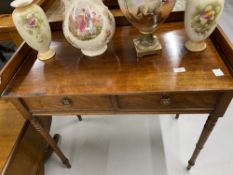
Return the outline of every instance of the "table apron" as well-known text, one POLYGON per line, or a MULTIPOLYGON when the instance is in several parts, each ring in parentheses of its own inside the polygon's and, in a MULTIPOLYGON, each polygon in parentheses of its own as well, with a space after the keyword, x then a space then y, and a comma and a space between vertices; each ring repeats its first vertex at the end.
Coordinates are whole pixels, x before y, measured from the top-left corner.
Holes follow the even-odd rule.
POLYGON ((25 104, 30 112, 34 115, 63 115, 86 114, 159 114, 157 113, 165 114, 172 113, 177 114, 177 113, 181 114, 204 113, 209 113, 214 110, 220 94, 221 93, 170 93, 148 94, 117 95, 85 95, 65 96, 43 97, 38 97, 22 98, 22 100, 25 104))

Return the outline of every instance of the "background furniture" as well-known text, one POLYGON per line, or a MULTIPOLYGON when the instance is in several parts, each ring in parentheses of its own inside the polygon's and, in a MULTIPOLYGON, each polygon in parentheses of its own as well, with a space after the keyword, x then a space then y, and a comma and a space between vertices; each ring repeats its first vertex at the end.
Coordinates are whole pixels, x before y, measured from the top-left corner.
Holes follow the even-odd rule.
MULTIPOLYGON (((29 121, 26 121, 20 132, 18 131, 19 134, 17 138, 18 139, 14 138, 16 141, 14 145, 11 143, 9 150, 12 149, 6 162, 1 172, 1 175, 16 175, 14 174, 21 175, 44 175, 44 162, 50 155, 52 153, 48 148, 44 140, 42 139, 41 138, 30 124, 29 121)), ((48 130, 50 129, 51 119, 52 118, 42 118, 41 121, 45 128, 48 130)), ((9 120, 6 122, 13 122, 9 125, 14 126, 13 123, 18 121, 16 120, 13 121, 9 120)), ((6 153, 8 152, 3 152, 6 153)))
POLYGON ((11 14, 13 10, 13 9, 10 5, 10 3, 14 0, 3 0, 5 1, 1 1, 0 4, 0 14, 11 14))
POLYGON ((23 126, 24 121, 23 121, 21 116, 20 114, 14 106, 9 102, 4 100, 0 100, 0 148, 1 152, 0 157, 0 173, 3 168, 3 166, 12 149, 20 131, 23 126))
POLYGON ((0 50, 0 60, 3 62, 7 61, 6 60, 6 59, 0 50))

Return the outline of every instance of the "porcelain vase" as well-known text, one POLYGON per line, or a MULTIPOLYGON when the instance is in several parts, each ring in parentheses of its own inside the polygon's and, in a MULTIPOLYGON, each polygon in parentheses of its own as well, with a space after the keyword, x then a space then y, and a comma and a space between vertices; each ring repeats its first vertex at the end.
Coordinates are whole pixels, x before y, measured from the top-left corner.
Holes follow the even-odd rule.
POLYGON ((66 14, 69 8, 73 2, 75 0, 61 0, 60 3, 61 1, 61 6, 63 14, 63 21, 64 19, 66 14))
POLYGON ((189 39, 185 44, 185 47, 190 51, 194 52, 198 52, 202 51, 206 49, 206 46, 205 39, 209 37, 216 27, 220 18, 221 15, 224 8, 224 0, 187 0, 186 4, 185 15, 185 29, 189 39))
POLYGON ((49 24, 46 16, 44 12, 41 8, 41 7, 36 4, 33 3, 33 0, 16 0, 11 3, 11 6, 15 8, 12 15, 14 23, 16 27, 18 32, 21 36, 26 42, 29 46, 38 51, 37 59, 42 60, 47 60, 51 58, 55 55, 55 52, 51 49, 49 48, 51 41, 51 32, 49 24))
POLYGON ((103 3, 102 0, 71 0, 72 4, 67 8, 65 17, 63 24, 63 32, 65 37, 70 44, 77 48, 80 48, 83 54, 87 56, 92 57, 100 55, 104 53, 107 49, 107 45, 113 35, 115 31, 115 20, 113 16, 108 9, 103 3))

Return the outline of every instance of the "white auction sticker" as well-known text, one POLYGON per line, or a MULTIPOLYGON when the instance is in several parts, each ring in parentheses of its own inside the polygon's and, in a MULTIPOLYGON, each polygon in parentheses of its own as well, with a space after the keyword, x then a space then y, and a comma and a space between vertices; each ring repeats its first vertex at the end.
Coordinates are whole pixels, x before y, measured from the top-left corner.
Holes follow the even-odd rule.
POLYGON ((215 76, 219 77, 220 76, 224 76, 224 75, 223 71, 219 68, 217 69, 213 69, 212 71, 215 75, 215 76))
POLYGON ((181 73, 186 72, 186 69, 183 67, 177 67, 179 68, 175 68, 172 70, 176 73, 181 73))

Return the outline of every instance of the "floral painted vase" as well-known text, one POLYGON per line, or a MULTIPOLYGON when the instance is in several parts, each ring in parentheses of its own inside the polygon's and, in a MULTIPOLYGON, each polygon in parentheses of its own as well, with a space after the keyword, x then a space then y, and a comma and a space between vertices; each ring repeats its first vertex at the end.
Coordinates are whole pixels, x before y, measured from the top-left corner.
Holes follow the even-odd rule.
POLYGON ((217 25, 223 10, 224 6, 224 0, 187 0, 185 14, 185 26, 186 32, 189 38, 189 40, 185 43, 185 47, 190 51, 194 52, 198 52, 202 51, 206 49, 206 44, 204 40, 209 37, 216 27, 217 25))
POLYGON ((49 24, 46 16, 44 12, 41 8, 41 7, 33 3, 33 0, 16 0, 11 3, 11 6, 15 8, 12 15, 13 21, 19 33, 29 46, 38 51, 37 59, 42 60, 47 60, 51 58, 55 55, 55 52, 51 49, 49 48, 51 41, 51 32, 49 24))
POLYGON ((63 31, 64 35, 70 44, 71 43, 75 48, 80 48, 83 54, 87 56, 91 57, 103 54, 107 49, 107 44, 113 36, 115 29, 115 21, 113 16, 108 9, 103 3, 102 0, 74 0, 66 12, 65 18, 63 24, 63 31))

